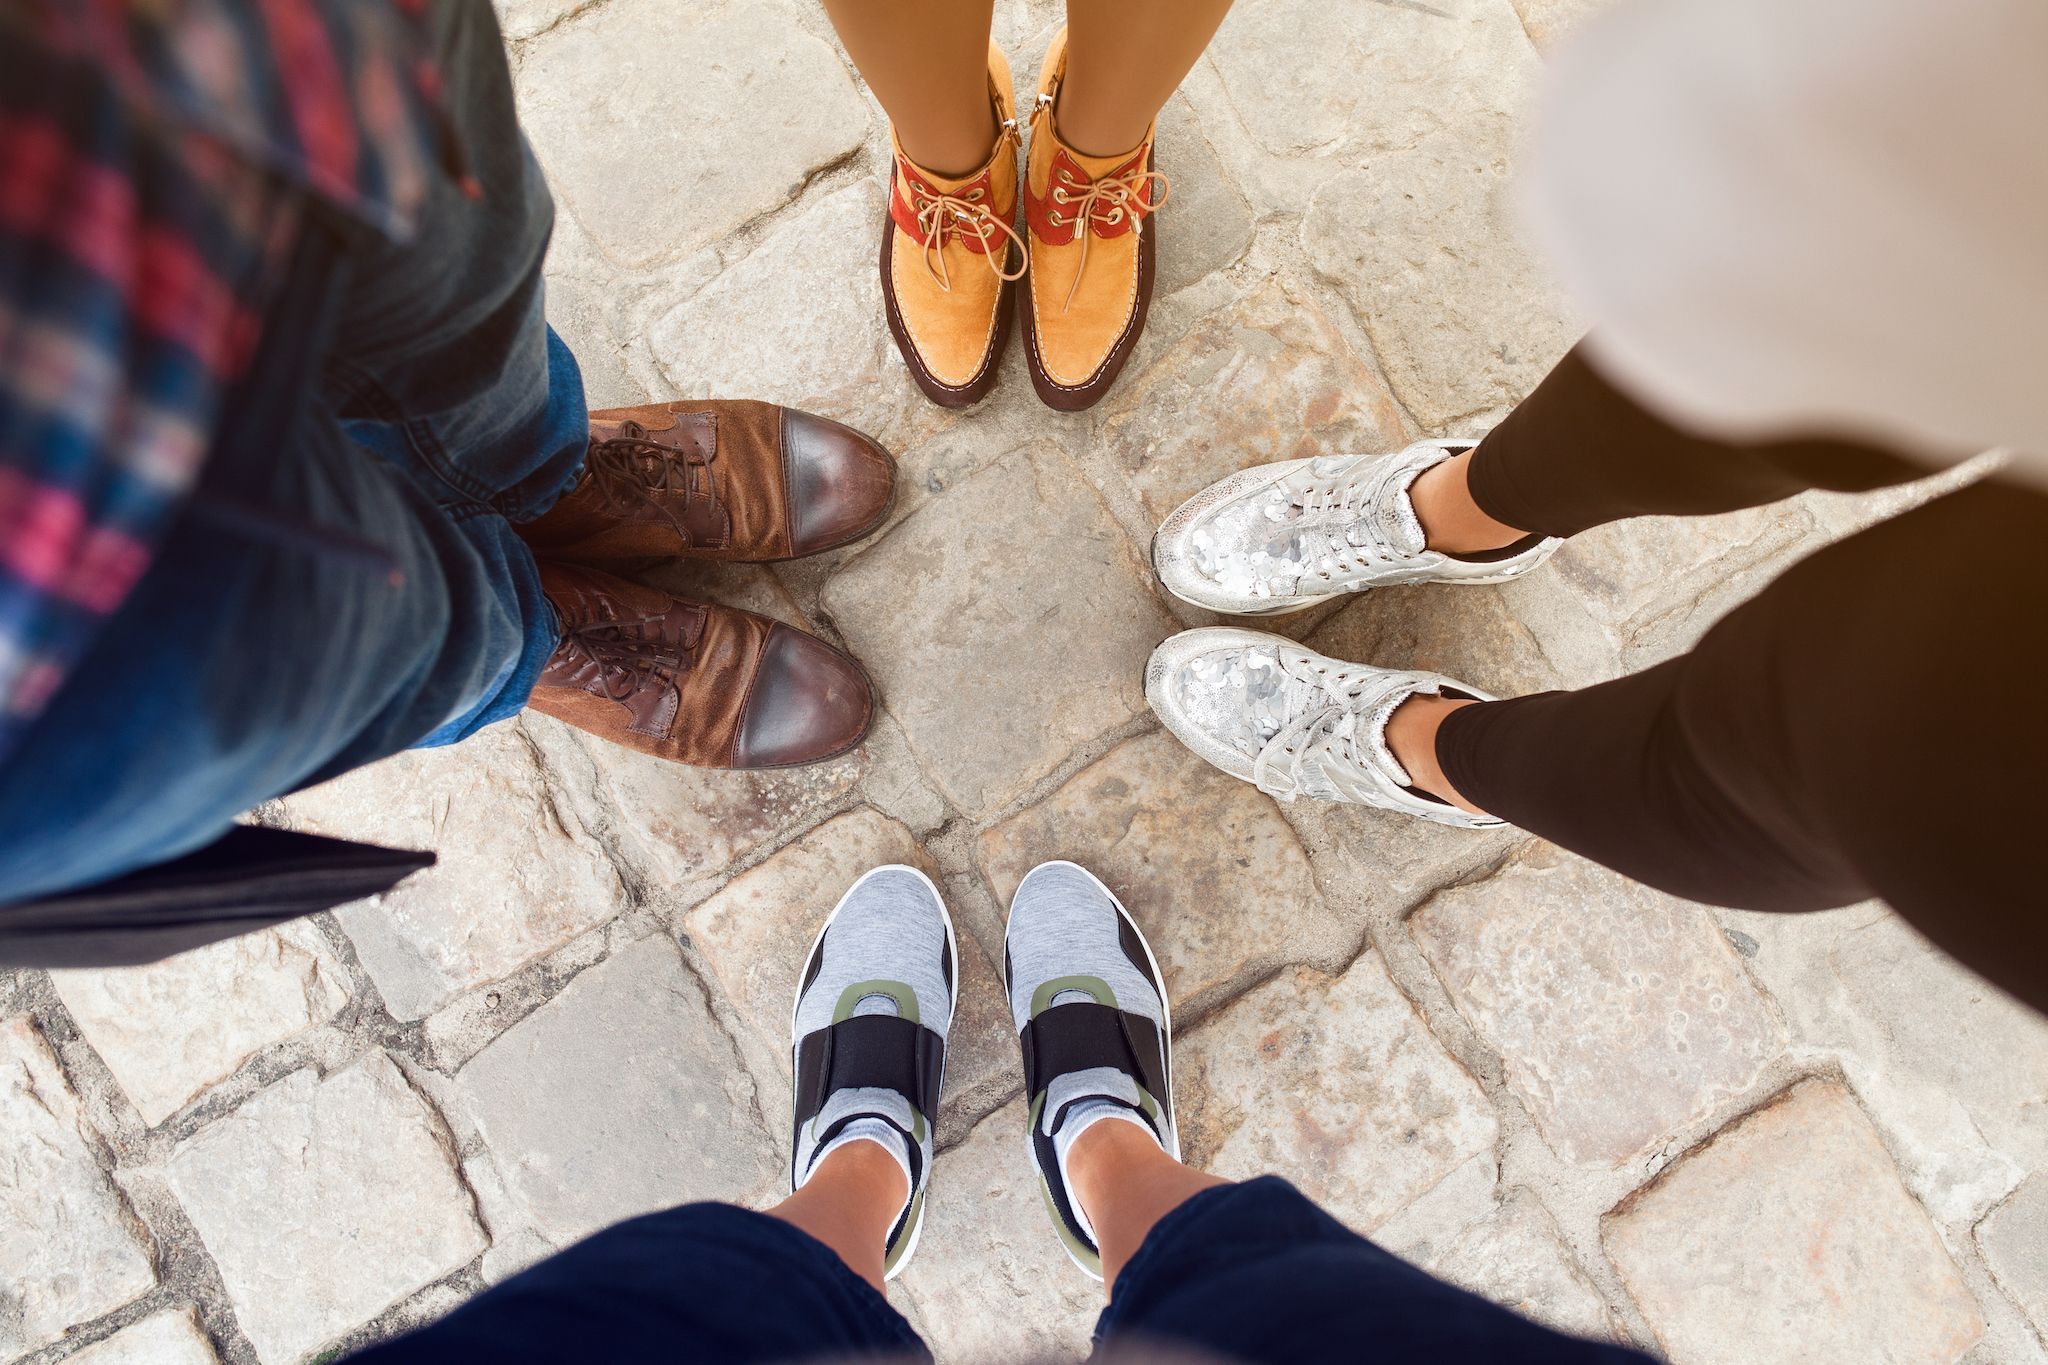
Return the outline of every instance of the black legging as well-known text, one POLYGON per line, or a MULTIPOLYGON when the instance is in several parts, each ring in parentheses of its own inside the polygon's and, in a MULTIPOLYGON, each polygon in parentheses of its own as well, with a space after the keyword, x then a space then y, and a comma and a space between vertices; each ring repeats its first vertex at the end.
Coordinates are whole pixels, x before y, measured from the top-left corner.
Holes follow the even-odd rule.
MULTIPOLYGON (((1649 885, 1691 899, 1745 909, 1803 912, 1881 896, 1948 952, 2035 1006, 2048 1009, 2048 883, 2030 853, 2048 806, 2048 723, 2041 708, 2048 663, 2048 495, 2003 480, 1986 480, 1860 532, 1805 558, 1720 622, 1687 654, 1615 682, 1462 708, 1441 726, 1437 753, 1448 780, 1485 810, 1649 885)), ((1476 503, 1497 521, 1559 536, 1628 516, 1700 515, 1759 505, 1811 488, 1861 491, 1927 473, 1890 453, 1831 440, 1728 446, 1689 436, 1650 415, 1599 377, 1575 350, 1477 450, 1469 474, 1476 503)))

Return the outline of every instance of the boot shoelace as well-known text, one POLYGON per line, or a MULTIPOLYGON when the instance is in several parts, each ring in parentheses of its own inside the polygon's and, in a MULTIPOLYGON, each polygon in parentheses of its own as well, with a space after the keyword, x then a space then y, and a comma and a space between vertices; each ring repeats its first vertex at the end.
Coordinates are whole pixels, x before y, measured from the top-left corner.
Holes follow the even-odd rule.
POLYGON ((1361 470, 1353 460, 1342 458, 1312 466, 1315 478, 1292 500, 1307 521, 1319 522, 1329 541, 1324 552, 1301 566, 1325 582, 1335 575, 1396 565, 1412 557, 1408 550, 1389 541, 1374 514, 1396 491, 1414 480, 1415 472, 1403 462, 1382 460, 1366 463, 1361 470))
POLYGON ((606 512, 625 515, 640 506, 653 507, 687 543, 694 540, 681 518, 657 497, 657 493, 680 491, 686 495, 707 498, 715 509, 718 497, 709 467, 712 457, 693 449, 675 447, 653 440, 642 425, 629 419, 615 436, 592 443, 586 458, 586 470, 606 512))
MULTIPOLYGON (((1089 243, 1097 227, 1113 228, 1129 217, 1133 232, 1144 232, 1144 218, 1165 204, 1171 188, 1167 176, 1155 170, 1135 169, 1121 176, 1107 176, 1082 184, 1063 169, 1058 169, 1050 196, 1054 203, 1072 209, 1064 218, 1057 207, 1047 215, 1054 226, 1076 226, 1082 249, 1075 276, 1061 312, 1069 311, 1087 266, 1089 243), (1157 198, 1149 198, 1156 185, 1157 198)), ((1033 116, 1034 121, 1043 118, 1049 129, 1055 96, 1040 94, 1033 116)))
MULTIPOLYGON (((1028 246, 1011 224, 996 214, 986 201, 986 187, 977 187, 964 196, 944 193, 929 196, 911 179, 910 201, 917 218, 918 233, 926 267, 943 292, 951 292, 952 282, 943 247, 948 240, 973 234, 991 269, 1005 282, 1020 279, 1028 267, 1028 246), (1019 265, 1013 273, 1008 269, 1009 245, 1017 246, 1019 265), (996 254, 999 246, 1003 254, 1000 261, 996 254)), ((993 157, 1020 140, 1015 119, 1002 121, 993 157)))
POLYGON ((597 668, 600 684, 611 701, 624 702, 650 683, 663 687, 674 686, 681 674, 689 668, 693 658, 687 646, 664 635, 660 628, 661 616, 648 615, 629 617, 608 617, 585 621, 566 629, 561 647, 581 655, 597 668))

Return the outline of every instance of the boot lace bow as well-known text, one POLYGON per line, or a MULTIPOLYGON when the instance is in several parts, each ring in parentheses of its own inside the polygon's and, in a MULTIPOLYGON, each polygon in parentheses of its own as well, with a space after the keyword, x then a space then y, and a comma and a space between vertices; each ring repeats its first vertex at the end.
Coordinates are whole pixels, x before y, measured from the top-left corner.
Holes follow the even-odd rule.
MULTIPOLYGON (((990 267, 1003 282, 1021 278, 1027 268, 1028 247, 1011 223, 999 216, 987 202, 988 186, 978 185, 963 195, 932 191, 908 176, 910 188, 909 201, 918 226, 918 236, 927 270, 943 291, 951 292, 950 268, 943 247, 950 240, 972 235, 990 267), (1018 265, 1013 272, 1008 265, 1011 243, 1017 247, 1018 265)), ((996 155, 1015 145, 1019 138, 1015 119, 1003 121, 996 145, 996 155)))
POLYGON ((596 618, 567 627, 558 650, 594 669, 603 691, 611 700, 623 703, 649 685, 671 687, 690 666, 692 656, 687 646, 667 633, 659 615, 596 618))
MULTIPOLYGON (((1089 243, 1098 230, 1115 229, 1128 218, 1133 232, 1144 232, 1144 218, 1166 202, 1171 184, 1163 172, 1139 168, 1083 183, 1062 167, 1056 167, 1049 196, 1055 206, 1047 215, 1053 226, 1074 226, 1082 248, 1073 282, 1061 311, 1069 311, 1087 266, 1089 243)), ((1049 120, 1054 97, 1041 94, 1032 118, 1049 120)))

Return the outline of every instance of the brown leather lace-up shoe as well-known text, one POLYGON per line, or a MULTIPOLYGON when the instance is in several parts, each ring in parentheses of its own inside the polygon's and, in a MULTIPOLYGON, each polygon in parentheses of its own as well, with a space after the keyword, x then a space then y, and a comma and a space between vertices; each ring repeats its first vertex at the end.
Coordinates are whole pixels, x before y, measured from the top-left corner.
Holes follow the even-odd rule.
POLYGON ((1156 230, 1148 218, 1166 201, 1167 181, 1152 163, 1154 126, 1135 150, 1115 157, 1088 157, 1063 143, 1056 128, 1056 106, 1065 71, 1066 35, 1062 29, 1048 51, 1033 112, 1025 191, 1030 263, 1023 313, 1029 370, 1041 401, 1057 410, 1078 411, 1098 403, 1116 380, 1142 332, 1155 276, 1156 230))
POLYGON ((612 742, 670 761, 707 768, 777 768, 819 762, 847 753, 864 739, 872 719, 875 698, 867 675, 853 660, 810 635, 749 612, 685 599, 591 569, 543 562, 541 583, 560 620, 563 635, 528 703, 533 708, 612 742))
POLYGON ((988 90, 999 132, 988 161, 967 177, 942 177, 915 165, 895 141, 890 204, 883 227, 880 266, 888 328, 916 382, 931 401, 948 408, 968 407, 992 389, 1008 337, 1015 282, 1027 268, 1024 242, 1015 229, 1018 201, 1017 147, 1019 139, 1009 67, 999 49, 990 44, 988 90))
POLYGON ((554 559, 584 563, 667 556, 767 562, 809 555, 860 539, 878 527, 894 499, 894 462, 878 444, 855 430, 823 417, 752 400, 703 400, 611 409, 590 414, 591 443, 582 478, 548 513, 517 528, 534 550, 554 559))

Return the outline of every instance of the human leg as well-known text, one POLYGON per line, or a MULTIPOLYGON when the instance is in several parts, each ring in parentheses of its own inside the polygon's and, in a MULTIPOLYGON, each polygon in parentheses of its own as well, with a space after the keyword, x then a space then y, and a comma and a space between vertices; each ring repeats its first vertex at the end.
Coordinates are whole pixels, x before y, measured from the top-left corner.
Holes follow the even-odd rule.
POLYGON ((1673 895, 1749 909, 1801 912, 1880 896, 1965 963, 2037 1005, 2048 1001, 2037 965, 2048 945, 2043 922, 2014 908, 2034 900, 2032 864, 2009 831, 2044 810, 2038 774, 2048 768, 2048 728, 2033 723, 2033 681, 2048 664, 2048 496, 1990 480, 1951 494, 1815 552, 1717 624, 1690 652, 1628 677, 1587 688, 1498 701, 1451 679, 1323 658, 1279 637, 1222 629, 1185 632, 1155 652, 1147 693, 1167 725, 1214 763, 1278 795, 1357 801, 1468 827, 1509 821, 1673 895))
POLYGON ((1146 1343, 1195 1348, 1205 1358, 1254 1362, 1353 1361, 1370 1342, 1374 1359, 1415 1364, 1499 1360, 1640 1362, 1634 1353, 1560 1337, 1425 1275, 1357 1237, 1276 1178, 1233 1185, 1181 1162, 1173 1106, 1170 1014, 1158 965, 1135 922, 1107 886, 1073 863, 1052 862, 1029 872, 1013 896, 1005 937, 1005 981, 1023 1055, 1031 1153, 1056 1232, 1079 1267, 1104 1281, 1110 1298, 1095 1334, 1105 1359, 1130 1346, 1144 1359, 1146 1343))
POLYGON ((944 902, 928 877, 909 866, 884 866, 855 881, 825 920, 800 969, 792 1017, 791 1194, 762 1213, 716 1204, 691 1205, 620 1224, 493 1289, 436 1324, 357 1357, 368 1365, 489 1358, 519 1361, 684 1359, 731 1365, 873 1356, 929 1360, 921 1341, 884 1298, 885 1283, 908 1264, 921 1230, 945 1051, 957 990, 957 946, 944 902))
POLYGON ((1067 73, 1058 93, 1057 125, 1066 145, 1086 157, 1127 157, 1145 140, 1159 112, 1201 56, 1230 9, 1232 0, 1067 0, 1067 73))
POLYGON ((940 176, 965 177, 985 162, 998 130, 988 97, 987 76, 994 0, 824 0, 824 7, 848 55, 887 114, 902 152, 917 164, 940 176))
POLYGON ((692 1204, 619 1223, 487 1290, 440 1320, 350 1357, 357 1365, 401 1365, 485 1360, 515 1365, 556 1365, 563 1361, 649 1362, 684 1359, 709 1365, 758 1365, 824 1359, 930 1360, 929 1354, 908 1322, 829 1245, 786 1218, 722 1204, 692 1204))
POLYGON ((882 225, 880 271, 886 324, 915 382, 931 401, 945 407, 969 407, 991 391, 1007 340, 1016 279, 1025 271, 1024 244, 1015 227, 1018 203, 1017 126, 1010 68, 990 39, 992 0, 954 4, 944 0, 828 0, 826 8, 845 47, 890 118, 893 152, 888 208, 882 225))
POLYGON ((1814 488, 1856 492, 1918 478, 1928 471, 1876 447, 1824 438, 1738 445, 1707 440, 1666 423, 1614 387, 1576 349, 1565 356, 1530 396, 1485 437, 1419 441, 1396 453, 1307 457, 1247 468, 1195 494, 1165 519, 1153 542, 1153 565, 1170 592, 1195 605, 1230 614, 1266 615, 1298 610, 1339 595, 1400 583, 1496 583, 1536 569, 1572 534, 1609 521, 1641 515, 1705 515, 1768 503, 1814 488))
POLYGON ((1526 533, 1563 538, 1607 522, 1643 515, 1708 515, 1774 502, 1807 490, 1864 491, 1925 476, 1930 470, 1868 443, 1822 437, 1743 443, 1724 442, 1679 428, 1641 406, 1603 377, 1581 346, 1568 353, 1536 389, 1461 461, 1427 475, 1416 491, 1419 512, 1436 502, 1448 509, 1461 501, 1449 487, 1462 479, 1469 501, 1495 523, 1526 533), (1433 479, 1450 495, 1437 499, 1433 479))
MULTIPOLYGON (((1283 1180, 1273 1175, 1197 1189, 1144 1226, 1137 1250, 1120 1272, 1096 1328, 1097 1360, 1114 1360, 1179 1347, 1248 1365, 1334 1365, 1364 1358, 1390 1365, 1484 1365, 1509 1360, 1537 1365, 1648 1365, 1649 1357, 1623 1346, 1565 1336, 1427 1274, 1354 1233, 1283 1180)), ((1075 1160, 1098 1159, 1100 1185, 1145 1177, 1166 1158, 1162 1152, 1103 1158, 1088 1149, 1107 1142, 1091 1133, 1076 1144, 1075 1160)), ((1112 1220, 1121 1216, 1112 1196, 1095 1193, 1090 1215, 1112 1220)), ((1121 1239, 1138 1230, 1118 1228, 1121 1239)))

